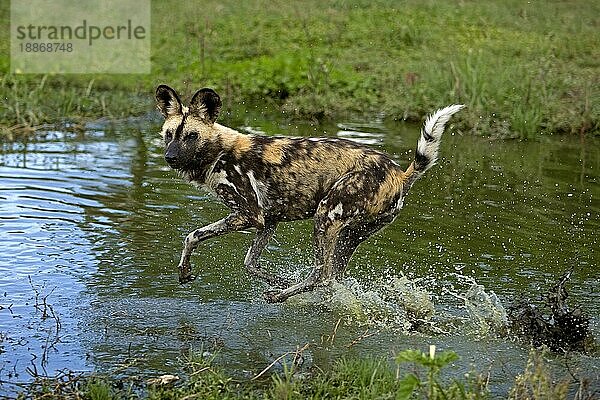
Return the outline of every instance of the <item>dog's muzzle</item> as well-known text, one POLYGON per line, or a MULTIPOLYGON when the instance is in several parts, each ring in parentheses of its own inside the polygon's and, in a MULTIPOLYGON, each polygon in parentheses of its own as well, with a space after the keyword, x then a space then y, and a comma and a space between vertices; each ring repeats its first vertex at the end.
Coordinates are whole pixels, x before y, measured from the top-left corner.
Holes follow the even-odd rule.
POLYGON ((175 168, 178 164, 177 159, 178 158, 173 156, 167 155, 165 155, 165 161, 173 168, 175 168))

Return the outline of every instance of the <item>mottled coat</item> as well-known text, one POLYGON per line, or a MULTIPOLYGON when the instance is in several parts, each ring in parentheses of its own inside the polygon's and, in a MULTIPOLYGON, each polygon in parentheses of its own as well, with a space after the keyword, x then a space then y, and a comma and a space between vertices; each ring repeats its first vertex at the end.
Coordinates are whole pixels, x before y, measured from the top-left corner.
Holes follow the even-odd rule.
POLYGON ((193 280, 190 264, 190 255, 200 242, 215 236, 242 229, 256 228, 257 235, 245 258, 245 265, 249 272, 282 289, 266 292, 266 299, 273 302, 283 301, 293 295, 308 290, 342 276, 353 252, 360 243, 395 218, 402 207, 404 197, 414 181, 435 163, 441 135, 450 116, 463 108, 458 105, 444 108, 428 118, 419 140, 415 159, 405 171, 385 154, 348 140, 324 138, 299 138, 246 135, 216 123, 221 105, 220 97, 212 89, 201 89, 193 97, 188 107, 184 106, 176 92, 165 84, 157 88, 156 97, 159 109, 166 119, 161 132, 165 142, 165 159, 170 166, 179 171, 188 181, 212 191, 232 212, 224 219, 191 232, 185 239, 179 270, 181 283, 193 280), (260 255, 273 233, 278 222, 303 219, 314 218, 315 269, 304 281, 291 286, 285 279, 270 274, 260 267, 258 262, 260 255))

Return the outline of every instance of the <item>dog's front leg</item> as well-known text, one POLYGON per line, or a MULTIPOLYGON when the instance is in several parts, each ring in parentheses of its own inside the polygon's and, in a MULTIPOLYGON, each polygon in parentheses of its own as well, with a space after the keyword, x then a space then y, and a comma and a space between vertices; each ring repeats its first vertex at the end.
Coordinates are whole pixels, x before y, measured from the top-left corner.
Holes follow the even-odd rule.
POLYGON ((193 231, 187 235, 184 241, 184 246, 178 267, 179 271, 179 282, 183 284, 194 280, 195 276, 191 272, 190 257, 192 252, 202 241, 231 232, 249 228, 253 225, 250 220, 237 213, 233 213, 218 221, 193 231))

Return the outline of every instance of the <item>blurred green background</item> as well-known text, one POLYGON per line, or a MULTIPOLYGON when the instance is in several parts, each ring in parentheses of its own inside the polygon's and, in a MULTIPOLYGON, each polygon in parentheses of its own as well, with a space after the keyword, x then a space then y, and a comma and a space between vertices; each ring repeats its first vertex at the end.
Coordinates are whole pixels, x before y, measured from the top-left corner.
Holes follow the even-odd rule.
MULTIPOLYGON (((3 136, 8 137, 48 124, 77 124, 100 117, 115 119, 144 114, 153 111, 153 92, 157 84, 166 83, 189 95, 201 87, 210 86, 220 92, 226 107, 243 102, 282 110, 291 118, 322 120, 358 115, 368 119, 372 113, 395 119, 420 120, 428 112, 451 103, 464 103, 469 106, 457 123, 461 131, 485 136, 531 138, 547 134, 598 134, 600 109, 600 3, 592 0, 568 1, 432 1, 409 0, 269 1, 208 0, 200 2, 152 1, 152 73, 147 75, 98 74, 94 75, 10 75, 8 26, 3 30, 0 45, 0 91, 5 105, 0 112, 0 123, 3 136)), ((0 6, 2 21, 9 21, 10 3, 4 0, 0 6)))

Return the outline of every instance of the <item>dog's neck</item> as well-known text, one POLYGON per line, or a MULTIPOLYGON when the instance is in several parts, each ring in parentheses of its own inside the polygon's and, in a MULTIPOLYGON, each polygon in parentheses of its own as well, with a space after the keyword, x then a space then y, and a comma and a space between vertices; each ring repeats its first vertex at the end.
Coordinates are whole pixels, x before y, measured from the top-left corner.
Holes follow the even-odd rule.
POLYGON ((252 145, 252 135, 243 134, 231 128, 215 123, 214 128, 215 139, 221 146, 223 152, 231 153, 237 160, 245 153, 249 151, 252 145))

